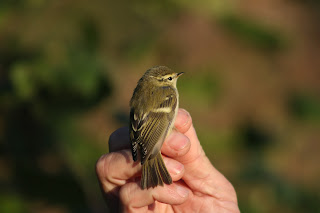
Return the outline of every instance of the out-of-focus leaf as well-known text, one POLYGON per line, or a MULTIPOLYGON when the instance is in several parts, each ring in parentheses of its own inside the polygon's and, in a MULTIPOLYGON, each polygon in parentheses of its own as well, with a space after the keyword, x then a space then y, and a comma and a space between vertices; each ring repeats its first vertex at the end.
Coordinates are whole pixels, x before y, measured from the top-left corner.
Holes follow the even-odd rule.
POLYGON ((295 118, 304 120, 309 121, 319 122, 320 120, 320 99, 312 95, 308 94, 297 93, 288 98, 288 107, 290 111, 295 118))
POLYGON ((23 100, 30 100, 35 94, 34 80, 32 78, 30 70, 27 69, 29 68, 23 65, 24 64, 19 64, 14 67, 11 72, 11 78, 14 89, 17 96, 23 100))
POLYGON ((18 195, 6 194, 0 194, 0 212, 5 213, 18 213, 25 212, 26 210, 26 206, 24 201, 18 195))
POLYGON ((240 17, 233 15, 220 16, 222 17, 219 20, 222 27, 223 27, 231 33, 236 37, 248 43, 265 50, 274 51, 280 50, 286 46, 286 42, 283 36, 279 30, 276 30, 259 23, 251 19, 240 17))

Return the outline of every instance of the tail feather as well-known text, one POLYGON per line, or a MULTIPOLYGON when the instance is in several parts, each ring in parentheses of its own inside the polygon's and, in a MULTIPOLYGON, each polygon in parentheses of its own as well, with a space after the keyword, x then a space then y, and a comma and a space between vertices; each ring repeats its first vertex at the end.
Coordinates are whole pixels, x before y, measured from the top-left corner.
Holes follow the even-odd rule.
POLYGON ((150 159, 146 160, 142 166, 141 189, 142 188, 143 189, 153 187, 153 188, 159 185, 163 186, 163 183, 167 184, 171 184, 172 183, 172 179, 169 173, 166 168, 164 163, 160 151, 155 158, 150 159))

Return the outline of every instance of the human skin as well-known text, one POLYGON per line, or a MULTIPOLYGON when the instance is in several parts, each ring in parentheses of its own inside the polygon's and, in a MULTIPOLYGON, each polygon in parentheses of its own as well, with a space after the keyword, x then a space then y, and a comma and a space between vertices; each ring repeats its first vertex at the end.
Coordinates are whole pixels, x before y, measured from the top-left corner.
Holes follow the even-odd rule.
POLYGON ((101 156, 96 165, 96 172, 101 189, 108 205, 113 212, 199 212, 222 213, 239 213, 236 193, 232 185, 210 162, 201 146, 192 123, 191 115, 185 109, 179 109, 175 124, 175 129, 166 139, 161 150, 166 166, 173 180, 173 184, 169 185, 160 186, 143 190, 140 187, 141 166, 139 161, 134 162, 131 155, 129 135, 128 127, 124 127, 117 130, 110 136, 109 143, 109 147, 110 153, 101 156))

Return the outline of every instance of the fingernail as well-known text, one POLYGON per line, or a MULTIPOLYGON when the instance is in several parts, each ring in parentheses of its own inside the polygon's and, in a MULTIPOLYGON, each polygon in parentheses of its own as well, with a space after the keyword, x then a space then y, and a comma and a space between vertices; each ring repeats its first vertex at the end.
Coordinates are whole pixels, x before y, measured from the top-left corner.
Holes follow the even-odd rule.
POLYGON ((176 190, 178 194, 182 197, 187 197, 189 193, 189 191, 186 187, 179 185, 178 184, 176 190))
POLYGON ((180 108, 179 113, 181 117, 184 117, 185 121, 184 122, 181 126, 183 127, 184 126, 188 123, 190 114, 189 115, 189 111, 188 113, 185 109, 181 109, 180 108))
POLYGON ((180 174, 183 170, 184 169, 184 165, 179 163, 178 164, 174 166, 173 171, 176 175, 180 174))
POLYGON ((182 134, 180 133, 176 133, 177 135, 174 135, 168 142, 169 146, 173 149, 177 151, 179 151, 183 149, 187 146, 188 142, 188 140, 185 136, 181 137, 181 136, 177 134, 182 134))
POLYGON ((163 159, 167 168, 171 174, 177 175, 181 173, 184 169, 184 165, 180 163, 177 161, 170 161, 166 158, 163 159))

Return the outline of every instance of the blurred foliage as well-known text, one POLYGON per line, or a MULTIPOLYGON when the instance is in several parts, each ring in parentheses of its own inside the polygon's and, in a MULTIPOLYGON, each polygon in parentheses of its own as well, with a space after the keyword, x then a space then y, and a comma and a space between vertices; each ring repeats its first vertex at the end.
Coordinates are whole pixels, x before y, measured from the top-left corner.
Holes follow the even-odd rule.
POLYGON ((225 15, 220 18, 220 23, 226 30, 230 31, 233 35, 242 40, 256 47, 265 49, 273 52, 283 48, 286 42, 282 36, 278 31, 271 29, 258 23, 251 19, 247 18, 238 17, 234 15, 225 15))
POLYGON ((214 69, 208 68, 201 68, 203 69, 199 69, 199 73, 197 75, 193 76, 188 76, 188 70, 184 76, 184 80, 180 82, 179 83, 179 90, 181 94, 184 94, 186 100, 191 102, 195 102, 199 105, 206 105, 212 103, 219 98, 219 94, 221 89, 219 84, 220 80, 218 75, 214 73, 214 69))
POLYGON ((288 104, 288 106, 289 110, 295 118, 308 121, 319 122, 320 120, 320 99, 310 94, 294 94, 289 97, 288 104))
POLYGON ((160 3, 151 1, 89 1, 1 0, 0 6, 0 212, 108 212, 101 195, 94 171, 95 162, 102 154, 107 152, 107 140, 112 131, 128 122, 128 105, 134 86, 144 71, 152 66, 162 64, 185 73, 178 83, 181 106, 190 111, 202 145, 211 161, 234 185, 238 195, 239 205, 242 212, 320 212, 318 203, 320 186, 318 182, 320 172, 318 164, 319 134, 320 109, 319 94, 319 47, 318 1, 283 1, 279 3, 243 1, 205 1, 201 2, 164 0, 160 3))

